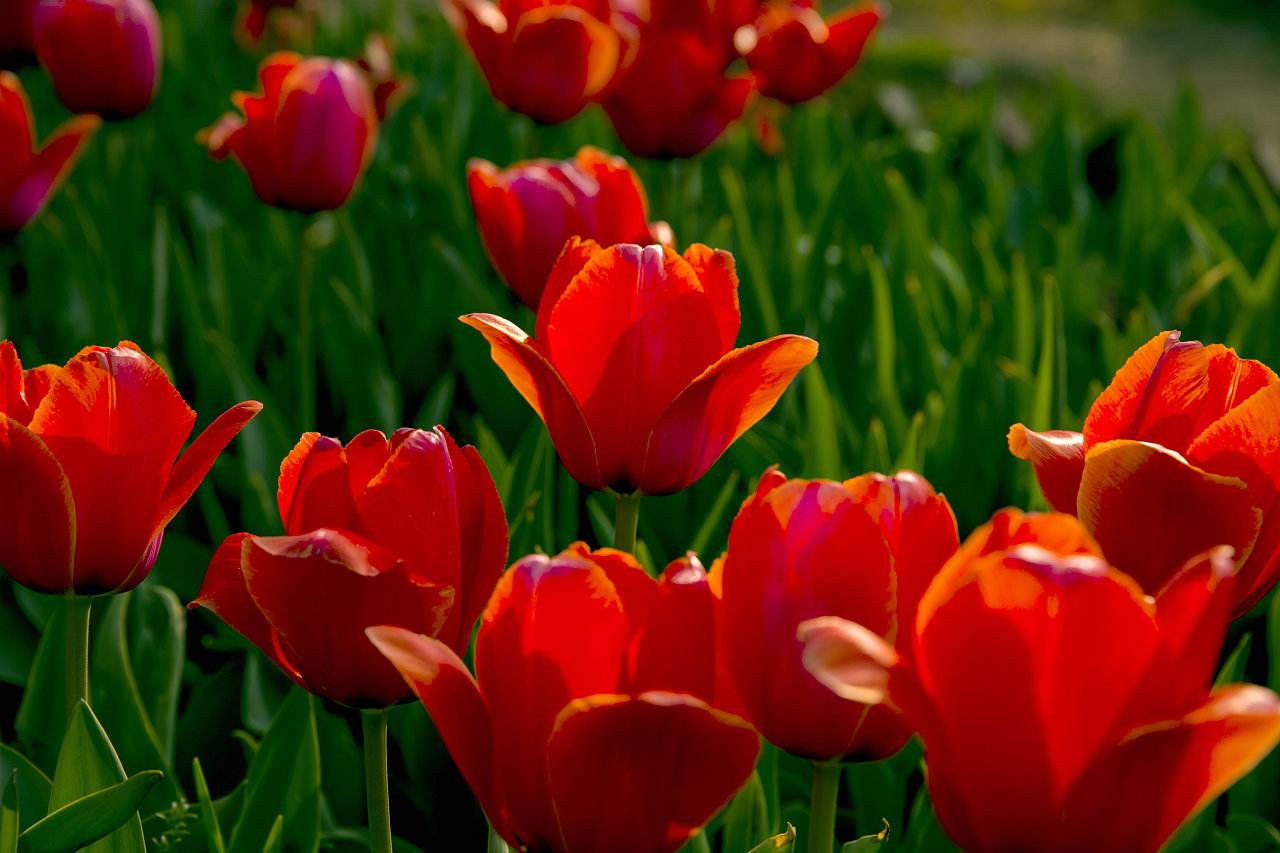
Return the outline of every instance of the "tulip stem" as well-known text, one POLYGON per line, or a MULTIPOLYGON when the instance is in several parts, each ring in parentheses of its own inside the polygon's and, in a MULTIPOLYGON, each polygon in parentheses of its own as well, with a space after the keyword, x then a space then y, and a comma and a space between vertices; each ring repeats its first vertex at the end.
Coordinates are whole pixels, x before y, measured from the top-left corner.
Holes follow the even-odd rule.
POLYGON ((841 770, 841 765, 834 763, 822 763, 814 762, 812 791, 807 849, 808 853, 832 853, 835 841, 835 827, 841 770))
POLYGON ((639 493, 627 495, 616 495, 616 506, 614 548, 621 551, 634 554, 636 550, 641 497, 639 493))
POLYGON ((302 432, 316 429, 316 359, 313 350, 312 297, 312 256, 309 236, 304 222, 304 227, 298 243, 299 258, 297 284, 297 305, 298 317, 297 344, 298 368, 298 415, 302 432))
POLYGON ((388 738, 388 709, 367 710, 362 713, 367 802, 368 806, 369 846, 371 853, 392 853, 393 846, 391 830, 387 748, 388 738))
POLYGON ((89 656, 90 624, 92 599, 68 594, 66 601, 67 634, 66 667, 66 681, 68 717, 73 714, 81 701, 89 702, 89 656))

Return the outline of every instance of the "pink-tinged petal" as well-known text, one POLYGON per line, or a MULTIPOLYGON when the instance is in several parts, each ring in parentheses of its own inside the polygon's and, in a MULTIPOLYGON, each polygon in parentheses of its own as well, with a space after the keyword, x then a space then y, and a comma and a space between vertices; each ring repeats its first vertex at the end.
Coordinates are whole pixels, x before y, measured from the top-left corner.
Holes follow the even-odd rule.
POLYGON ((1080 481, 1084 471, 1084 437, 1082 433, 1060 430, 1041 432, 1031 430, 1021 424, 1015 424, 1008 433, 1008 446, 1013 455, 1032 464, 1042 493, 1051 508, 1059 512, 1075 514, 1080 481))
POLYGON ((1272 691, 1253 685, 1235 685, 1217 690, 1198 707, 1178 719, 1155 723, 1133 732, 1081 778, 1067 797, 1057 851, 1091 849, 1104 829, 1108 851, 1157 850, 1187 819, 1209 804, 1250 771, 1280 742, 1280 699, 1272 691))
POLYGON ((70 483, 76 506, 77 527, 76 586, 83 593, 115 591, 131 578, 153 540, 162 499, 173 465, 195 422, 195 413, 188 407, 160 366, 127 341, 116 348, 87 348, 58 373, 32 419, 31 426, 58 459, 70 483))
POLYGON ((489 343, 493 359, 506 375, 508 379, 546 424, 561 460, 572 477, 587 488, 602 489, 608 484, 601 474, 594 438, 581 410, 561 375, 525 332, 504 319, 489 314, 474 314, 459 319, 481 332, 489 343))
POLYGON ((277 501, 285 532, 289 535, 299 535, 319 528, 348 529, 355 527, 355 506, 344 448, 338 440, 308 432, 281 463, 277 501))
POLYGON ((396 627, 371 627, 365 632, 372 643, 398 671, 426 709, 458 768, 498 833, 510 843, 517 843, 509 821, 509 814, 494 778, 494 731, 489 711, 475 681, 460 658, 445 643, 396 627))
POLYGON ((9 191, 4 210, 0 210, 0 232, 15 232, 39 215, 49 200, 66 179, 85 148, 86 144, 101 125, 101 120, 95 116, 87 115, 74 118, 65 123, 35 156, 26 165, 9 191))
POLYGON ((1176 453, 1156 445, 1122 440, 1100 444, 1088 452, 1078 503, 1078 516, 1101 545, 1110 562, 1152 592, 1160 589, 1190 558, 1221 545, 1230 545, 1241 559, 1251 551, 1259 530, 1260 513, 1240 479, 1210 473, 1193 466, 1176 453))
POLYGON ((188 501, 205 478, 218 457, 227 446, 262 409, 262 404, 255 401, 248 401, 233 407, 221 415, 198 436, 180 457, 173 468, 162 499, 157 531, 164 528, 188 501))
POLYGON ((564 840, 554 848, 569 851, 629 850, 638 853, 673 853, 712 818, 747 781, 753 770, 760 750, 758 734, 743 720, 716 710, 690 696, 653 692, 636 697, 601 695, 576 700, 560 714, 548 747, 548 779, 564 840))
POLYGON ((74 558, 77 532, 75 509, 70 485, 59 462, 39 436, 17 421, 0 413, 0 566, 16 583, 42 592, 57 594, 74 589, 74 558))
POLYGON ((538 341, 580 405, 594 436, 605 480, 620 491, 632 492, 647 439, 659 416, 688 385, 724 353, 717 335, 709 335, 706 330, 720 328, 719 301, 711 296, 688 261, 663 247, 625 244, 611 247, 593 256, 551 304, 544 299, 538 341))
POLYGON ((565 214, 556 215, 556 211, 567 207, 569 203, 559 185, 547 186, 545 194, 559 201, 558 205, 539 205, 539 213, 552 216, 549 223, 544 219, 531 222, 522 206, 523 194, 517 195, 494 164, 481 160, 472 160, 468 165, 468 189, 481 238, 488 256, 501 277, 524 304, 536 310, 560 246, 547 244, 563 243, 563 239, 538 239, 528 233, 536 228, 541 238, 555 231, 556 226, 564 224, 565 214))
POLYGON ((430 636, 440 631, 452 604, 453 590, 419 581, 403 562, 372 543, 352 534, 322 529, 302 536, 269 538, 251 537, 244 542, 241 567, 250 596, 278 637, 282 659, 299 673, 310 691, 337 702, 360 706, 384 707, 403 701, 408 692, 396 669, 369 643, 364 631, 371 626, 392 625, 430 636))
POLYGON ((843 699, 865 705, 876 705, 886 700, 890 679, 890 670, 897 665, 899 658, 893 647, 878 635, 859 624, 836 617, 820 617, 800 624, 797 630, 797 638, 804 646, 803 662, 806 669, 825 686, 843 699))
POLYGON ((614 30, 584 9, 564 4, 540 6, 523 14, 514 22, 508 45, 507 70, 510 77, 500 89, 505 97, 501 98, 509 107, 546 124, 556 124, 572 118, 597 96, 611 80, 618 65, 622 45, 614 30))
POLYGON ((19 78, 11 72, 0 70, 0 165, 0 186, 7 186, 19 169, 31 159, 34 145, 34 125, 28 100, 19 78))
POLYGON ((659 495, 677 492, 697 481, 739 437, 769 413, 798 373, 817 356, 818 344, 803 336, 784 335, 728 353, 688 386, 662 414, 649 438, 642 475, 637 485, 647 494, 659 495))
POLYGON ((706 572, 695 555, 690 554, 667 567, 633 647, 629 691, 635 693, 657 690, 689 694, 709 703, 714 702, 717 679, 716 628, 715 600, 709 585, 706 572))

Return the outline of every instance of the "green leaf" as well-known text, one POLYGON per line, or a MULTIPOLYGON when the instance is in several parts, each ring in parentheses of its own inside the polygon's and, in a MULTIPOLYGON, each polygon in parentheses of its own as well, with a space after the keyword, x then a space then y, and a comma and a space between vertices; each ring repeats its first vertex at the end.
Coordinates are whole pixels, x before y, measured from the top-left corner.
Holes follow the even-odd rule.
POLYGON ((225 844, 223 839, 215 804, 210 794, 200 761, 196 757, 192 767, 197 803, 199 807, 201 822, 207 842, 209 853, 225 853, 225 844))
POLYGON ((875 853, 883 847, 890 835, 890 823, 884 819, 884 827, 880 832, 862 837, 846 844, 841 849, 841 853, 875 853))
POLYGON ((282 848, 284 819, 284 815, 278 815, 273 823, 265 841, 263 845, 263 853, 280 853, 282 848))
POLYGON ((725 812, 722 849, 726 851, 747 850, 752 842, 769 832, 768 809, 760 774, 755 771, 746 785, 731 801, 725 812))
POLYGON ((242 810, 233 830, 228 848, 231 853, 262 853, 277 817, 283 817, 282 837, 291 850, 311 853, 319 847, 320 763, 318 736, 311 695, 295 688, 283 703, 262 740, 249 768, 242 810))
MULTIPOLYGON (((73 713, 60 750, 51 789, 49 807, 50 815, 91 795, 116 787, 126 781, 124 769, 105 731, 89 706, 82 701, 73 713)), ((137 803, 133 805, 135 812, 131 818, 127 814, 114 831, 84 849, 89 853, 145 853, 145 842, 140 818, 136 814, 137 803)), ((143 796, 158 779, 157 774, 144 786, 143 796)))
POLYGON ((1245 676, 1245 668, 1248 661, 1252 642, 1252 633, 1246 633, 1242 637, 1233 651, 1222 667, 1214 683, 1214 687, 1220 687, 1241 682, 1245 676))
POLYGON ((6 793, 11 786, 17 789, 17 812, 22 822, 20 826, 23 830, 46 814, 48 810, 51 786, 49 778, 37 767, 26 758, 11 747, 0 745, 0 778, 10 780, 6 785, 6 793))
POLYGON ((34 661, 39 638, 37 632, 23 614, 17 602, 7 594, 8 590, 3 590, 0 596, 0 636, 4 636, 4 643, 0 645, 0 681, 20 687, 25 684, 34 661))
POLYGON ((24 746, 24 752, 39 766, 46 769, 51 768, 57 759, 60 742, 65 731, 67 702, 66 697, 66 609, 60 607, 51 611, 42 633, 15 721, 15 728, 24 746))
POLYGON ((8 780, 0 797, 0 853, 17 853, 20 828, 19 793, 16 771, 8 780))
POLYGON ((1273 853, 1280 848, 1280 830, 1264 819, 1255 815, 1229 815, 1226 821, 1227 832, 1239 853, 1273 853))
POLYGON ((149 770, 135 775, 127 780, 111 787, 80 798, 54 811, 24 832, 20 839, 24 853, 59 853, 84 847, 107 836, 132 820, 137 820, 137 812, 149 792, 164 776, 160 771, 149 770))
POLYGON ((782 833, 767 839, 752 848, 748 853, 789 853, 794 849, 796 840, 796 831, 794 826, 788 822, 786 830, 782 833))

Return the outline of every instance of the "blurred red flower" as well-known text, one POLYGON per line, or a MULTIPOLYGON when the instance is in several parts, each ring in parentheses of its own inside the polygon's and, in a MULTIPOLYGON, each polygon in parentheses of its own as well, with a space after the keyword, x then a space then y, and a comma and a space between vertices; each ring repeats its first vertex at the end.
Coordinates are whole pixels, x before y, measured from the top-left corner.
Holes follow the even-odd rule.
MULTIPOLYGON (((910 658, 889 667, 889 698, 919 731, 926 749, 928 787, 941 825, 961 848, 979 853, 1102 851, 1109 853, 1154 853, 1190 815, 1204 807, 1255 766, 1280 741, 1280 697, 1254 684, 1211 688, 1236 590, 1229 547, 1194 556, 1152 600, 1131 579, 1109 566, 1097 544, 1077 520, 1065 515, 1029 516, 1006 509, 966 542, 925 593, 909 638, 910 658)), ((844 620, 825 618, 802 625, 806 664, 836 692, 862 698, 879 662, 896 654, 872 633, 844 620)))
POLYGON ((518 163, 504 170, 485 160, 472 160, 468 168, 468 184, 473 207, 487 253, 504 280, 525 304, 536 311, 549 277, 566 242, 576 236, 609 246, 619 243, 675 243, 667 223, 649 223, 648 202, 639 178, 623 159, 586 146, 570 161, 537 160, 518 163))
POLYGON ((145 580, 157 558, 165 528, 196 491, 222 450, 262 408, 257 402, 240 403, 219 417, 178 457, 197 419, 160 367, 133 344, 125 341, 115 348, 87 347, 62 368, 50 365, 24 371, 13 344, 0 341, 0 566, 18 583, 43 593, 87 595, 127 591, 145 580))
POLYGON ((881 20, 881 12, 874 3, 852 7, 825 22, 812 0, 770 0, 752 26, 739 30, 736 39, 737 45, 755 76, 761 95, 791 104, 800 103, 817 97, 838 83, 856 66, 870 37, 881 20))
POLYGON ((0 0, 0 61, 15 57, 23 60, 34 54, 34 44, 32 32, 32 13, 34 0, 0 0))
POLYGON ((431 431, 402 429, 389 439, 377 430, 360 434, 344 448, 339 441, 312 433, 306 434, 282 464, 277 498, 286 536, 263 537, 242 533, 229 537, 214 555, 198 598, 191 605, 210 609, 259 648, 302 688, 336 702, 363 707, 386 707, 410 698, 406 684, 363 635, 366 627, 393 624, 432 636, 460 654, 465 653, 473 626, 507 561, 507 528, 503 508, 490 474, 474 447, 459 447, 441 426, 431 431))
POLYGON ((658 584, 628 554, 607 550, 593 552, 580 542, 556 557, 530 556, 513 566, 501 580, 484 614, 477 638, 474 679, 457 654, 444 643, 398 628, 372 628, 368 635, 413 687, 497 832, 515 849, 565 853, 624 850, 634 853, 673 853, 701 828, 751 776, 759 751, 759 737, 749 724, 725 710, 717 696, 712 599, 705 573, 692 557, 673 564, 658 584))
POLYGON ((233 155, 246 172, 257 195, 264 202, 280 208, 309 212, 336 209, 348 201, 374 152, 379 129, 377 105, 367 77, 353 62, 320 58, 304 58, 294 53, 280 52, 268 57, 260 70, 262 94, 236 93, 232 99, 244 114, 228 113, 199 137, 217 160, 233 155))
POLYGON ((553 124, 571 119, 600 94, 613 78, 620 56, 619 38, 610 25, 612 11, 609 0, 567 0, 563 2, 533 0, 444 0, 444 9, 455 29, 465 38, 496 99, 514 111, 523 113, 542 123, 553 124))
POLYGON ((150 0, 36 0, 33 13, 33 31, 35 46, 40 60, 52 79, 59 98, 73 112, 98 114, 108 119, 124 119, 139 115, 151 104, 159 83, 162 64, 162 35, 158 15, 150 0))
POLYGON ((891 478, 873 473, 846 482, 789 480, 776 469, 768 472, 733 522, 727 554, 713 568, 713 585, 719 588, 720 646, 727 670, 746 710, 744 714, 768 740, 788 752, 817 761, 882 759, 901 749, 912 730, 891 707, 854 704, 836 696, 805 670, 796 628, 807 619, 830 615, 852 620, 892 644, 906 641, 923 591, 959 545, 956 521, 948 502, 920 476, 906 471, 891 478))
POLYGON ((97 116, 80 116, 69 121, 57 130, 41 149, 35 150, 34 123, 26 96, 19 79, 9 72, 0 72, 0 236, 11 235, 19 231, 37 216, 71 170, 87 142, 101 124, 97 116))
POLYGON ((1181 341, 1178 331, 1156 336, 1133 355, 1091 407, 1082 433, 1060 431, 1037 433, 1017 423, 1008 434, 1012 453, 1033 463, 1042 490, 1053 509, 1077 515, 1101 545, 1111 563, 1150 590, 1158 589, 1190 558, 1216 545, 1231 545, 1243 565, 1236 583, 1236 615, 1244 614, 1280 579, 1280 377, 1260 362, 1241 359, 1228 347, 1181 341))
POLYGON ((571 475, 587 488, 660 495, 678 492, 700 479, 726 449, 771 410, 798 372, 817 356, 818 343, 803 336, 783 335, 743 348, 733 349, 739 330, 738 282, 731 254, 695 244, 682 256, 665 247, 622 244, 607 249, 575 238, 568 243, 550 278, 539 308, 536 340, 505 319, 487 314, 468 315, 461 320, 480 331, 490 343, 494 360, 546 424, 561 459, 571 475))

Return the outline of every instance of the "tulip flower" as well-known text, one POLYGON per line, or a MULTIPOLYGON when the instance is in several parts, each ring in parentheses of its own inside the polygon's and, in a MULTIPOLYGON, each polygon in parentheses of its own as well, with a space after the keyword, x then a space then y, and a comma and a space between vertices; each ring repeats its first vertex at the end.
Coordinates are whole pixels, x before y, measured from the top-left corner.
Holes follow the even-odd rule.
POLYGON ((811 850, 831 849, 840 761, 876 761, 899 751, 913 731, 895 710, 874 702, 870 708, 837 697, 805 670, 796 628, 806 620, 830 614, 852 620, 892 645, 907 637, 921 596, 937 572, 958 547, 957 523, 948 502, 917 474, 906 472, 890 477, 871 473, 845 482, 789 480, 775 468, 766 473, 731 525, 727 554, 713 568, 713 584, 719 589, 720 645, 725 667, 748 718, 773 745, 814 762, 814 806, 811 812, 811 850))
POLYGON ((32 33, 32 11, 34 0, 0 0, 0 61, 15 60, 20 63, 30 58, 34 53, 34 43, 32 33))
POLYGON ((100 120, 93 116, 81 116, 66 122, 39 151, 34 148, 34 123, 26 96, 18 78, 9 72, 0 72, 0 238, 15 234, 35 218, 70 172, 88 140, 100 125, 100 120))
POLYGON ((759 751, 759 737, 750 725, 717 704, 714 644, 710 643, 712 599, 705 574, 692 558, 675 563, 657 584, 631 556, 615 551, 591 551, 580 543, 556 557, 529 556, 505 574, 483 615, 476 642, 474 678, 455 651, 442 642, 399 628, 377 627, 368 634, 414 689, 497 833, 516 850, 567 853, 625 850, 631 853, 673 853, 701 828, 751 776, 759 751))
POLYGON ((610 23, 612 14, 609 0, 566 0, 560 3, 535 0, 444 0, 444 9, 452 25, 467 42, 495 98, 509 108, 548 125, 568 121, 599 96, 613 78, 620 57, 620 40, 610 23))
POLYGON ((240 37, 251 45, 256 44, 263 39, 273 12, 278 9, 295 9, 299 4, 298 0, 249 0, 248 4, 243 4, 237 20, 236 31, 240 37))
POLYGON ((739 31, 735 42, 755 75, 761 95, 790 104, 797 104, 817 97, 838 83, 856 66, 869 39, 881 19, 881 13, 875 4, 856 6, 825 22, 811 0, 770 1, 754 25, 739 31))
POLYGON ((704 0, 651 0, 646 16, 640 16, 625 54, 626 59, 601 103, 625 146, 637 156, 665 158, 693 157, 712 145, 742 114, 755 87, 751 76, 725 73, 734 59, 729 22, 715 14, 704 0))
POLYGON ((1183 822, 1251 770, 1280 740, 1280 697, 1254 684, 1211 687, 1228 619, 1237 596, 1231 548, 1221 547, 1191 558, 1152 599, 1134 581, 1111 566, 1079 520, 1063 515, 1029 516, 1007 509, 971 538, 942 570, 923 596, 909 640, 911 656, 901 658, 872 632, 840 619, 821 618, 801 626, 807 666, 835 691, 864 700, 886 676, 873 673, 887 661, 888 698, 918 730, 926 749, 927 783, 941 825, 959 846, 974 853, 1101 851, 1108 853, 1155 853, 1183 822))
POLYGON ((608 246, 618 243, 674 243, 674 239, 666 223, 649 224, 648 200, 638 177, 623 159, 609 155, 593 147, 583 147, 574 159, 558 162, 539 160, 520 163, 500 172, 493 163, 474 159, 468 166, 468 186, 484 245, 495 267, 517 296, 536 312, 547 281, 566 242, 575 235, 608 246))
POLYGON ((1082 432, 1056 431, 1037 433, 1017 423, 1008 434, 1012 453, 1033 463, 1043 493, 1053 509, 1077 515, 1101 545, 1109 560, 1148 590, 1158 589, 1191 557, 1217 545, 1232 545, 1242 565, 1236 588, 1236 615, 1246 613, 1280 578, 1280 442, 1280 378, 1262 363, 1242 359, 1228 347, 1181 341, 1178 331, 1157 335, 1133 355, 1091 407, 1082 432))
POLYGON ((14 581, 36 591, 66 597, 68 618, 68 699, 73 710, 88 694, 88 645, 91 596, 128 591, 146 579, 157 558, 166 526, 190 499, 224 448, 262 408, 259 403, 245 401, 220 416, 179 456, 197 418, 158 365, 128 341, 114 348, 87 347, 61 368, 50 365, 24 371, 13 344, 0 341, 0 566, 14 581))
POLYGON ((244 116, 228 113, 200 137, 217 160, 233 155, 245 170, 258 197, 266 203, 284 209, 312 212, 335 209, 346 203, 372 157, 380 127, 375 99, 365 75, 350 61, 303 57, 284 52, 270 55, 260 70, 261 94, 238 93, 232 98, 244 116))
POLYGON ((407 94, 411 84, 408 79, 398 74, 391 42, 385 35, 375 34, 367 37, 364 53, 355 59, 357 65, 364 73, 374 96, 375 110, 380 122, 384 122, 398 105, 400 100, 407 94))
POLYGON ((162 61, 162 36, 158 15, 150 0, 36 0, 33 13, 33 32, 35 47, 41 63, 48 72, 60 99, 69 110, 80 113, 95 113, 109 119, 124 119, 139 115, 151 104, 159 83, 162 61))
POLYGON ((678 492, 700 479, 727 448, 772 409, 798 372, 817 356, 817 342, 801 336, 783 335, 743 348, 733 349, 739 328, 738 283, 731 255, 695 244, 683 256, 660 246, 618 245, 607 249, 575 238, 569 242, 551 277, 538 312, 536 340, 505 319, 482 313, 461 318, 486 337, 497 365, 546 424, 563 464, 577 481, 590 489, 608 489, 620 498, 616 545, 627 551, 634 548, 635 494, 660 495, 678 492))

